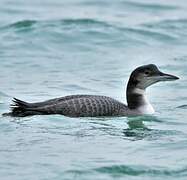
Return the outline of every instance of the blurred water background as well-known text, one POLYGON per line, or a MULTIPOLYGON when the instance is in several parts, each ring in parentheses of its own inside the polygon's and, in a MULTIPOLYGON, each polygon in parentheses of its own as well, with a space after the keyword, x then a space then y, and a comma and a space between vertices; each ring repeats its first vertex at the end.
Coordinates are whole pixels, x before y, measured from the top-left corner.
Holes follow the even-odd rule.
POLYGON ((153 179, 160 180, 165 178, 170 179, 187 179, 187 53, 187 0, 181 0, 93 0, 27 0, 0 0, 0 113, 8 112, 12 96, 31 102, 39 101, 71 94, 94 94, 110 96, 126 103, 125 90, 130 72, 139 65, 153 63, 159 66, 162 71, 176 75, 180 77, 179 81, 157 84, 147 90, 149 98, 156 111, 154 116, 149 117, 125 118, 70 118, 58 115, 44 116, 37 116, 21 118, 0 117, 0 180, 26 180, 30 179, 45 180, 49 179, 60 180, 80 180, 143 179, 148 180, 153 179))

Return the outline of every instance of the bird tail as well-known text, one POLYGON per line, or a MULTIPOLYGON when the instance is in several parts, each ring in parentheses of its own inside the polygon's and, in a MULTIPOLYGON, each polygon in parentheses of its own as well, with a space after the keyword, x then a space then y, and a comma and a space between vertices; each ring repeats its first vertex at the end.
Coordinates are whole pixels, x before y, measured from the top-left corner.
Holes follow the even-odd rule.
POLYGON ((32 103, 30 103, 20 100, 16 98, 13 98, 12 102, 13 102, 10 106, 11 110, 12 111, 8 113, 4 113, 3 116, 10 116, 17 117, 21 117, 37 114, 41 114, 38 112, 36 112, 36 109, 35 111, 32 105, 32 103))

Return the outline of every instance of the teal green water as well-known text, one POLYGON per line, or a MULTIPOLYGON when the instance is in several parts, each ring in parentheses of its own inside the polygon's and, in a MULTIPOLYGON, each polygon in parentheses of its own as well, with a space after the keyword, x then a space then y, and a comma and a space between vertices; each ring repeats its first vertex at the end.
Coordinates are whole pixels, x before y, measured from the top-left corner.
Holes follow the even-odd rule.
POLYGON ((50 179, 81 180, 142 179, 148 180, 177 179, 187 179, 187 34, 187 4, 185 0, 162 1, 158 0, 123 1, 97 0, 65 0, 61 1, 55 0, 26 1, 22 0, 1 0, 0 5, 0 109, 0 114, 8 111, 12 96, 31 102, 72 94, 96 94, 110 96, 126 103, 125 89, 130 72, 136 67, 143 64, 154 63, 163 71, 181 77, 178 81, 157 84, 149 88, 147 92, 150 100, 156 111, 154 116, 130 118, 123 117, 119 118, 70 118, 58 115, 44 116, 37 116, 21 118, 0 117, 0 176, 2 180, 26 180, 30 179, 45 180, 50 179))

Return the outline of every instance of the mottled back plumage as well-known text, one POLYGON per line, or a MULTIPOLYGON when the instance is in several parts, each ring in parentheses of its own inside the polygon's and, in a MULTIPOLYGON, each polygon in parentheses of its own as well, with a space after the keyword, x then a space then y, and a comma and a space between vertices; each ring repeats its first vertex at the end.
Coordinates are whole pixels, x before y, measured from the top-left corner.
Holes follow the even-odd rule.
POLYGON ((67 96, 46 101, 37 103, 28 103, 15 98, 14 99, 14 104, 10 107, 12 107, 12 116, 25 116, 37 114, 61 114, 66 116, 75 117, 91 117, 106 116, 110 116, 119 115, 120 113, 126 106, 118 101, 109 97, 104 96, 88 95, 74 95, 70 96, 67 96))

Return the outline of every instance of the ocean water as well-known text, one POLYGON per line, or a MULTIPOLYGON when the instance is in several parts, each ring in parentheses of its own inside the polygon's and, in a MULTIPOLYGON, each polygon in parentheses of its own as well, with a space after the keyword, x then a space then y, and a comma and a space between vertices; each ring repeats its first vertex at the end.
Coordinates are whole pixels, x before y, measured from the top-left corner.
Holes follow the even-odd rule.
POLYGON ((156 64, 162 71, 179 76, 180 80, 172 82, 159 83, 147 89, 149 98, 156 111, 153 116, 129 118, 125 117, 101 118, 70 118, 58 115, 26 117, 22 118, 0 117, 0 179, 5 180, 52 180, 106 180, 119 179, 138 180, 187 179, 187 4, 186 0, 117 0, 113 1, 109 0, 34 0, 30 1, 20 0, 0 0, 0 114, 8 111, 13 96, 31 102, 40 101, 71 94, 94 94, 110 96, 126 103, 125 90, 129 75, 134 68, 140 65, 152 63, 156 64))

